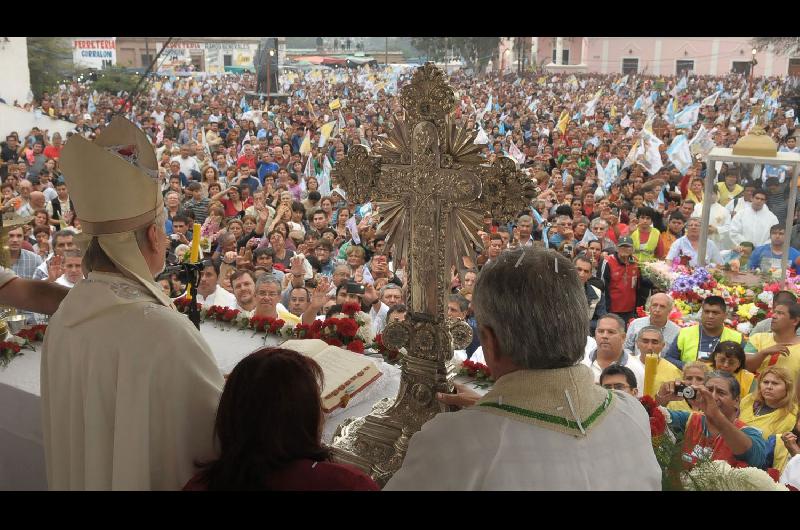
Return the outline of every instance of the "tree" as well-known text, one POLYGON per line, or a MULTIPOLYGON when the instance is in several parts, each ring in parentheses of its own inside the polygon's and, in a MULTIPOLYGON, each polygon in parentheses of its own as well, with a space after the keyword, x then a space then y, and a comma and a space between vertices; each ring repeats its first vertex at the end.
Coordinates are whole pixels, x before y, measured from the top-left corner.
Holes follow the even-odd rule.
POLYGON ((451 40, 454 47, 466 61, 471 62, 475 72, 481 71, 488 63, 497 52, 501 37, 458 37, 451 40))
POLYGON ((30 73, 31 89, 36 99, 40 99, 44 92, 51 91, 66 78, 71 77, 76 72, 72 62, 72 53, 69 40, 63 38, 45 37, 27 37, 28 55, 28 61, 30 73))
POLYGON ((411 42, 414 47, 422 52, 424 52, 428 61, 440 61, 444 59, 446 55, 448 47, 446 38, 442 37, 414 37, 411 42))
POLYGON ((757 50, 761 51, 765 50, 768 46, 772 45, 773 52, 782 55, 786 55, 798 51, 800 48, 800 37, 757 37, 752 40, 753 45, 757 50))
POLYGON ((128 72, 127 70, 121 67, 113 66, 93 73, 96 80, 93 84, 93 88, 99 92, 104 92, 117 93, 123 91, 130 93, 136 86, 139 81, 139 76, 128 72))

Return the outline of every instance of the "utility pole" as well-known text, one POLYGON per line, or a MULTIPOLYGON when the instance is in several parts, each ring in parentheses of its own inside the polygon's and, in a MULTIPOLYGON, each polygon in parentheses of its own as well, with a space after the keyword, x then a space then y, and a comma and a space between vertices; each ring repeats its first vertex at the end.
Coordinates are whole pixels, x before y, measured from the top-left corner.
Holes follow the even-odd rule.
MULTIPOLYGON (((149 44, 149 37, 145 37, 145 46, 146 54, 148 61, 150 61, 149 44)), ((145 66, 144 63, 143 66, 145 66)))

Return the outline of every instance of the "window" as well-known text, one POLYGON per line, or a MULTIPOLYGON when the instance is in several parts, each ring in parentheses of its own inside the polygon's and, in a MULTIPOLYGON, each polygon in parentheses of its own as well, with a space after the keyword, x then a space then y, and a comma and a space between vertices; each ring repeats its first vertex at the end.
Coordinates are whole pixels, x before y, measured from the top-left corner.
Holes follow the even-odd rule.
MULTIPOLYGON (((562 63, 560 64, 569 64, 569 49, 563 49, 562 52, 562 63)), ((555 63, 556 59, 556 50, 557 49, 553 48, 552 53, 552 62, 555 63)))
POLYGON ((687 74, 692 71, 693 71, 694 67, 694 60, 676 60, 676 75, 682 75, 687 74))
POLYGON ((749 75, 750 71, 751 63, 750 61, 732 61, 732 72, 742 74, 749 75))
POLYGON ((800 76, 800 58, 790 58, 789 60, 788 75, 793 77, 800 76))
POLYGON ((638 70, 639 58, 623 58, 622 63, 622 73, 626 75, 633 74, 637 74, 638 70))
POLYGON ((228 54, 225 54, 223 57, 223 65, 227 67, 228 66, 232 66, 232 55, 228 54))
POLYGON ((152 63, 153 57, 152 55, 148 54, 141 54, 141 56, 142 66, 146 67, 150 65, 152 63))
POLYGON ((112 66, 112 61, 110 60, 103 60, 102 63, 102 69, 109 68, 112 66))

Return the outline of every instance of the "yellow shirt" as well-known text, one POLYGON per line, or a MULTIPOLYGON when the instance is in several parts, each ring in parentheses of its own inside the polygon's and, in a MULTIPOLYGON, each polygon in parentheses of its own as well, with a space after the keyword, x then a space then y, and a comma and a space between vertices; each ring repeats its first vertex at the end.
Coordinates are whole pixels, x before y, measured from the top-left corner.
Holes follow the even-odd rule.
MULTIPOLYGON (((789 346, 790 356, 779 355, 776 365, 788 370, 793 378, 796 385, 800 368, 800 344, 796 344, 789 346)), ((757 333, 749 337, 749 343, 746 350, 749 354, 754 348, 756 352, 763 350, 776 344, 772 332, 767 332, 763 333, 757 333)), ((771 356, 767 356, 758 369, 759 374, 769 366, 771 356)))
POLYGON ((754 395, 750 394, 741 400, 739 419, 749 426, 756 427, 762 431, 762 436, 765 440, 774 435, 779 438, 784 433, 791 431, 795 426, 797 419, 797 407, 792 405, 791 410, 783 409, 778 409, 770 413, 759 416, 755 416, 754 405, 754 395))

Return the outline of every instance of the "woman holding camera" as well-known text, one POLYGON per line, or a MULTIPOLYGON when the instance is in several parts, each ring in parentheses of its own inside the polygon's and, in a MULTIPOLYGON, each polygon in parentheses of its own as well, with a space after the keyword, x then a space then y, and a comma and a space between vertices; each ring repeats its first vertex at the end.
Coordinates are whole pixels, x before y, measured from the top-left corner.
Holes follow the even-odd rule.
MULTIPOLYGON (((685 364, 682 370, 683 382, 689 385, 702 385, 705 380, 706 374, 710 371, 707 363, 700 361, 697 361, 685 364)), ((667 406, 668 410, 685 411, 689 412, 698 410, 695 402, 684 400, 671 401, 667 406)))
POLYGON ((727 372, 716 371, 707 374, 704 383, 692 385, 685 381, 679 382, 664 382, 656 395, 656 401, 663 406, 673 401, 688 399, 697 410, 692 412, 661 409, 670 428, 676 432, 683 432, 683 456, 685 461, 695 463, 698 459, 709 457, 714 460, 725 460, 733 467, 756 467, 763 468, 766 464, 767 446, 758 429, 747 425, 739 417, 739 385, 735 378, 727 372))

